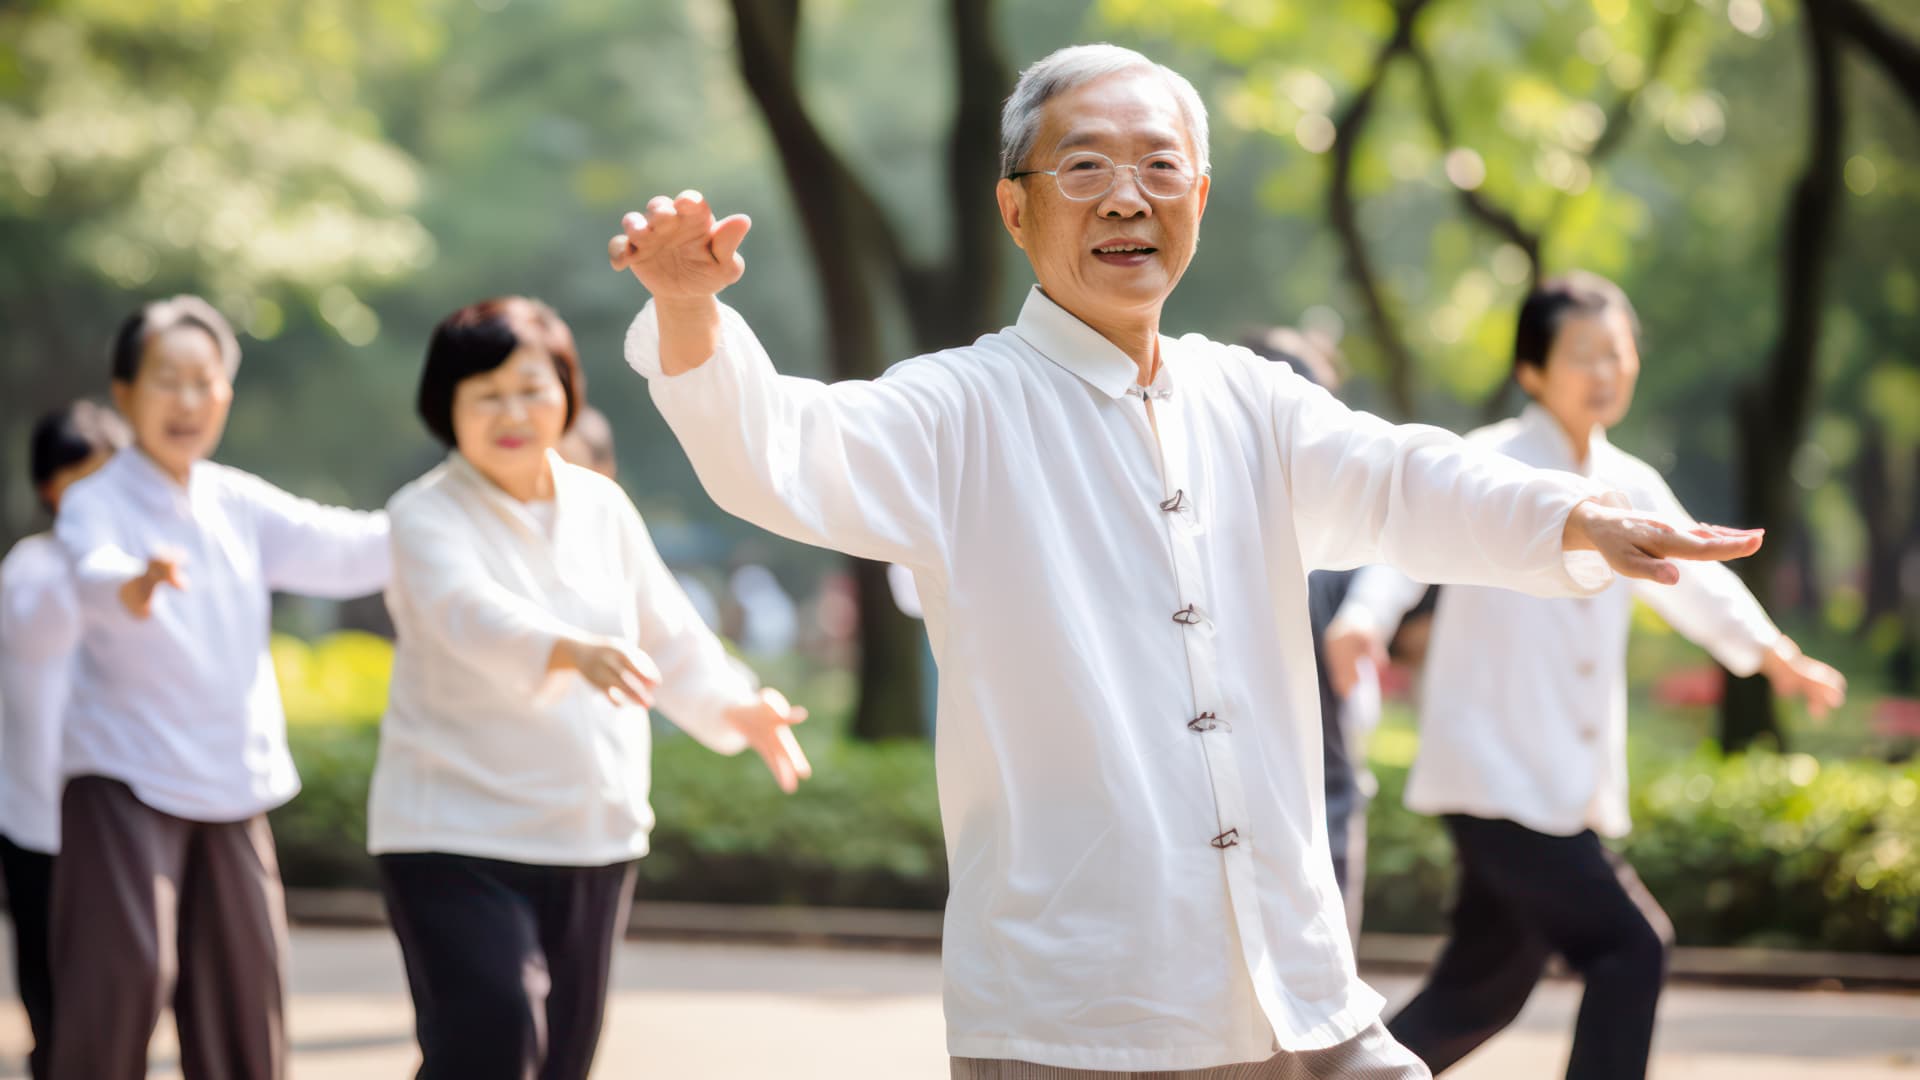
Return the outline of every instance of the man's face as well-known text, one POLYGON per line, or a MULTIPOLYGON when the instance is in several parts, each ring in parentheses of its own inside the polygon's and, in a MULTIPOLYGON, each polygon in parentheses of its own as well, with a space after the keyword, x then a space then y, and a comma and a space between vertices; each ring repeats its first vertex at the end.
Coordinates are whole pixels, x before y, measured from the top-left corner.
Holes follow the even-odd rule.
MULTIPOLYGON (((1079 201, 1067 198, 1054 176, 1038 175, 1000 181, 997 192, 1004 223, 1015 240, 1028 254, 1040 285, 1055 302, 1093 325, 1156 314, 1192 259, 1210 180, 1199 174, 1186 194, 1173 198, 1149 197, 1131 168, 1116 168, 1113 185, 1103 196, 1079 201)), ((1177 154, 1196 175, 1199 168, 1190 132, 1171 87, 1156 72, 1141 70, 1114 74, 1052 98, 1044 107, 1039 135, 1021 170, 1049 170, 1088 159, 1074 156, 1087 151, 1101 154, 1119 166, 1131 166, 1157 154, 1177 154)), ((1169 168, 1169 158, 1142 163, 1141 169, 1169 168)))

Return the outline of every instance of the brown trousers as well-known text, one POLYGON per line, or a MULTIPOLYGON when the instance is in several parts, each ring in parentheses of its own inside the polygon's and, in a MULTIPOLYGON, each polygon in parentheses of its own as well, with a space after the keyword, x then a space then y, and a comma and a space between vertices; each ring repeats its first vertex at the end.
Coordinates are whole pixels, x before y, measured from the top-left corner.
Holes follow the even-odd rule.
POLYGON ((62 852, 54 869, 51 949, 55 994, 62 1005, 54 1014, 51 1067, 53 1080, 140 1080, 146 1076, 148 1046, 163 1006, 171 1000, 179 1033, 182 1071, 187 1080, 284 1080, 289 1049, 283 1017, 288 946, 284 900, 272 837, 264 814, 235 823, 201 823, 173 817, 142 804, 124 783, 100 777, 78 777, 67 783, 62 800, 62 852))
POLYGON ((951 1059, 951 1080, 1334 1080, 1430 1080, 1431 1074, 1418 1058, 1395 1042, 1378 1021, 1354 1038, 1325 1050, 1280 1053, 1267 1060, 1191 1070, 1135 1072, 1114 1072, 1038 1065, 1020 1061, 958 1058, 951 1059))

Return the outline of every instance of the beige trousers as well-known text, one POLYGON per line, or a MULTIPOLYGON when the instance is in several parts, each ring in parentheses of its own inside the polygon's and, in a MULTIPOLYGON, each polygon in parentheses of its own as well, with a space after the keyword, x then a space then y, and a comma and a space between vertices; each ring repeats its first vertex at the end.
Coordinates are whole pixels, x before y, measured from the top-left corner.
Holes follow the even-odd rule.
POLYGON ((954 1058, 951 1065, 951 1080, 1336 1080, 1430 1080, 1431 1074, 1418 1058, 1394 1041, 1378 1020, 1358 1036, 1336 1046, 1316 1051, 1282 1052, 1267 1060, 1188 1070, 1136 1072, 1115 1072, 1039 1065, 1018 1061, 954 1058))

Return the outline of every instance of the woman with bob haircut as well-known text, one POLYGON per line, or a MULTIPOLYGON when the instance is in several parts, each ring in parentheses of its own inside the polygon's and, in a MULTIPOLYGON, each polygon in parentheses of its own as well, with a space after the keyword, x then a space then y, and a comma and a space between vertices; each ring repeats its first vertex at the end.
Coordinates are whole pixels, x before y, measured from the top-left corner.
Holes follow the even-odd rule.
POLYGON ((648 711, 655 706, 709 748, 728 755, 752 746, 788 793, 811 771, 788 727, 806 716, 773 690, 761 690, 700 620, 660 558, 634 505, 611 479, 563 460, 555 450, 583 406, 583 380, 570 330, 547 305, 507 296, 462 307, 435 328, 417 395, 419 415, 449 456, 392 498, 394 578, 386 597, 398 636, 394 672, 370 798, 369 837, 415 1002, 422 1080, 585 1080, 600 1036, 612 951, 625 926, 637 861, 648 849, 651 738, 648 711))

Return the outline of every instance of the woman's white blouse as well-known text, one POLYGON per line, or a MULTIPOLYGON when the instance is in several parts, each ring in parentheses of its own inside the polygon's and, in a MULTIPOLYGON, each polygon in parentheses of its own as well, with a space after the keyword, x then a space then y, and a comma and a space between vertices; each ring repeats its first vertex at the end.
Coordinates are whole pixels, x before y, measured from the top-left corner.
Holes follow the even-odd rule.
POLYGON ((344 599, 384 588, 389 575, 386 515, 323 506, 287 493, 249 473, 201 460, 183 486, 136 447, 117 452, 100 470, 74 484, 64 495, 54 531, 70 561, 83 628, 63 731, 62 766, 65 776, 96 775, 123 781, 143 804, 195 822, 241 821, 290 800, 300 787, 287 744, 285 716, 269 650, 273 591, 344 599), (155 592, 149 618, 134 618, 119 601, 121 587, 163 552, 183 561, 186 588, 160 587, 155 592))
POLYGON ((60 769, 61 723, 70 692, 74 654, 80 639, 80 615, 65 554, 50 532, 22 538, 0 563, 0 717, 4 718, 4 735, 0 737, 0 833, 24 849, 53 855, 59 850, 59 805, 63 784, 60 769))
POLYGON ((576 674, 548 675, 549 658, 557 638, 588 633, 631 641, 653 658, 664 676, 656 700, 668 717, 716 752, 737 753, 745 741, 724 719, 727 708, 755 700, 755 683, 700 619, 659 557, 636 509, 616 483, 550 455, 555 491, 551 531, 456 453, 391 499, 394 575, 386 596, 397 634, 395 665, 370 798, 368 847, 375 853, 434 851, 551 865, 603 865, 644 855, 653 818, 649 804, 651 736, 646 709, 614 706, 576 674))
MULTIPOLYGON (((1633 600, 1639 598, 1736 674, 1752 674, 1780 634, 1736 575, 1722 563, 1682 562, 1675 586, 1620 579, 1599 595, 1573 600, 1547 600, 1497 588, 1452 586, 1442 589, 1425 662, 1420 708, 1421 746, 1407 784, 1406 805, 1425 814, 1456 813, 1514 821, 1538 832, 1570 836, 1590 827, 1605 836, 1623 836, 1630 828, 1626 755, 1627 705, 1626 653, 1633 600)), ((1577 468, 1566 437, 1551 416, 1535 404, 1517 418, 1474 432, 1468 440, 1533 465, 1577 473, 1628 497, 1635 508, 1686 521, 1689 517, 1656 470, 1595 434, 1584 469, 1577 468)), ((1358 574, 1335 621, 1368 625, 1386 634, 1416 604, 1427 587, 1388 567, 1373 566, 1358 574)))

